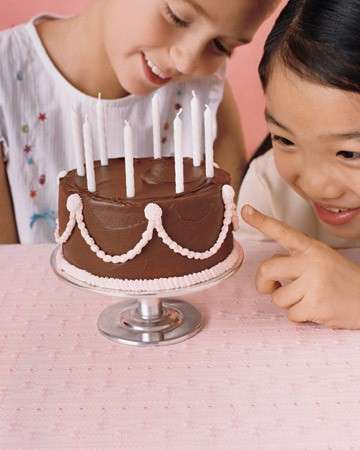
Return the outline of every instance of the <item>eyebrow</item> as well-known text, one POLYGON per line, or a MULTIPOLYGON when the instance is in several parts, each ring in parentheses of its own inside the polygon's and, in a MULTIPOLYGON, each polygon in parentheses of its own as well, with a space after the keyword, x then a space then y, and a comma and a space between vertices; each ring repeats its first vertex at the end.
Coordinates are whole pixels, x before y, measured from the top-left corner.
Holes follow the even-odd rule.
POLYGON ((282 124, 272 116, 270 112, 266 109, 265 110, 265 118, 267 122, 271 123, 276 126, 281 128, 290 133, 292 133, 290 129, 284 125, 282 124))
MULTIPOLYGON (((346 140, 360 140, 360 130, 353 130, 355 131, 351 131, 342 133, 331 133, 321 136, 324 138, 334 138, 346 140)), ((292 134, 291 130, 287 127, 274 118, 268 110, 265 110, 265 117, 266 121, 292 134)))
POLYGON ((351 131, 343 133, 328 134, 323 137, 333 138, 337 138, 349 140, 360 140, 360 131, 351 131))

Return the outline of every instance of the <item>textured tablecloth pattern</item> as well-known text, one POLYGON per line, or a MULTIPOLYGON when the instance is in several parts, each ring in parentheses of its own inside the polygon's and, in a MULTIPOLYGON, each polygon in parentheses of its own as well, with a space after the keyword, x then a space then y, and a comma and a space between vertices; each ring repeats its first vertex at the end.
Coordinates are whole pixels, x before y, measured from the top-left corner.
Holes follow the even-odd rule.
MULTIPOLYGON (((214 289, 196 294, 187 299, 199 309, 205 318, 205 329, 194 338, 174 346, 154 348, 134 348, 113 343, 97 333, 96 321, 99 314, 113 299, 74 288, 56 278, 48 264, 52 246, 0 246, 0 450, 79 449, 170 450, 262 450, 277 449, 346 450, 360 448, 360 332, 334 331, 313 325, 293 325, 267 298, 257 294, 254 288, 255 269, 260 260, 278 250, 273 244, 245 243, 246 259, 239 273, 214 289)), ((360 262, 359 250, 346 252, 360 262)))

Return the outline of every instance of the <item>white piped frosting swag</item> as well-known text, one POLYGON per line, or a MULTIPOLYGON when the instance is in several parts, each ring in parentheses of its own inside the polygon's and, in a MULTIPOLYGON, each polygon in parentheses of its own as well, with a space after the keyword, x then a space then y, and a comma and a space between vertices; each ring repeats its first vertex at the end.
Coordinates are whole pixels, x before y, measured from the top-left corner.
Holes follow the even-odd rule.
POLYGON ((147 227, 138 243, 131 249, 127 252, 121 255, 111 255, 107 254, 98 246, 93 238, 89 233, 86 226, 82 212, 83 208, 81 197, 77 194, 70 195, 67 200, 67 208, 70 214, 68 222, 62 235, 59 235, 59 225, 58 221, 55 233, 55 239, 58 244, 65 244, 70 237, 77 223, 78 227, 84 240, 97 257, 105 262, 115 264, 124 263, 135 258, 151 240, 153 236, 154 230, 156 230, 160 238, 172 251, 190 259, 204 260, 209 258, 218 252, 225 240, 228 233, 231 222, 235 230, 237 229, 236 208, 234 201, 235 194, 233 188, 229 185, 224 185, 222 189, 222 195, 225 207, 223 224, 217 240, 211 248, 203 252, 196 252, 182 247, 171 239, 164 228, 162 222, 162 210, 160 206, 155 203, 149 203, 144 210, 144 214, 148 222, 147 227))

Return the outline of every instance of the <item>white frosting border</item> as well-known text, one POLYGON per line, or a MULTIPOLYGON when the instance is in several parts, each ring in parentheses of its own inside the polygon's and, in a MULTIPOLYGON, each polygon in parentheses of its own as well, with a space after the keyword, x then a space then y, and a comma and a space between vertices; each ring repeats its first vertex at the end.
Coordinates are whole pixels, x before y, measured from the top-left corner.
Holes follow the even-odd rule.
POLYGON ((68 222, 62 235, 59 235, 59 225, 58 220, 55 235, 55 239, 58 244, 65 244, 70 237, 76 224, 80 231, 82 237, 91 250, 97 257, 105 262, 113 264, 124 263, 135 258, 152 239, 154 230, 156 230, 161 240, 174 252, 190 259, 203 260, 207 259, 213 256, 218 252, 225 240, 228 233, 230 224, 233 222, 234 229, 237 229, 236 217, 236 206, 234 202, 234 198, 235 194, 233 188, 229 185, 224 185, 222 189, 222 195, 225 207, 223 224, 217 240, 210 249, 203 252, 198 252, 182 247, 171 239, 164 228, 162 222, 162 210, 159 205, 150 202, 145 208, 144 212, 145 216, 148 221, 147 229, 143 233, 141 238, 135 246, 127 252, 121 255, 111 255, 104 252, 97 244, 87 229, 82 212, 83 210, 83 205, 81 197, 77 194, 70 195, 67 200, 67 208, 70 214, 68 222))
POLYGON ((130 292, 149 292, 165 291, 186 288, 215 279, 232 269, 243 255, 240 246, 234 241, 234 248, 228 257, 224 260, 211 268, 195 273, 179 277, 160 278, 151 280, 147 279, 142 279, 131 280, 106 277, 100 277, 92 274, 71 264, 63 258, 61 246, 56 255, 56 263, 58 270, 64 272, 74 279, 93 287, 130 292))

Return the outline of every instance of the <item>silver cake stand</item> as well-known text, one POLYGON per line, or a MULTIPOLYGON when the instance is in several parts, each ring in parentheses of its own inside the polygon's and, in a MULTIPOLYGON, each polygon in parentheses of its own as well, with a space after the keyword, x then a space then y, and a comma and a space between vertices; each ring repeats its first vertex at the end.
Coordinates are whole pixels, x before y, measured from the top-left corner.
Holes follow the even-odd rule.
POLYGON ((110 289, 93 286, 73 277, 59 267, 57 256, 62 251, 60 246, 54 249, 51 256, 51 266, 57 276, 74 286, 94 292, 115 297, 122 298, 123 300, 106 308, 99 316, 97 325, 99 330, 104 336, 113 341, 125 344, 139 346, 155 346, 175 344, 190 338, 199 332, 202 327, 202 318, 200 312, 192 305, 184 301, 176 299, 173 297, 187 295, 213 287, 233 275, 241 266, 243 259, 243 252, 239 244, 235 243, 234 250, 237 255, 236 261, 230 269, 215 278, 191 286, 186 288, 166 290, 139 292, 110 289))

